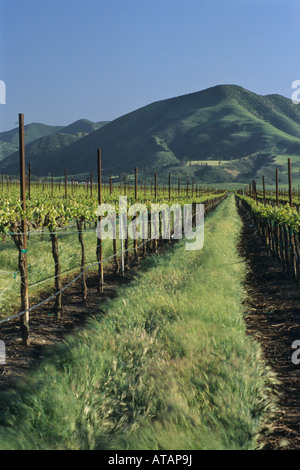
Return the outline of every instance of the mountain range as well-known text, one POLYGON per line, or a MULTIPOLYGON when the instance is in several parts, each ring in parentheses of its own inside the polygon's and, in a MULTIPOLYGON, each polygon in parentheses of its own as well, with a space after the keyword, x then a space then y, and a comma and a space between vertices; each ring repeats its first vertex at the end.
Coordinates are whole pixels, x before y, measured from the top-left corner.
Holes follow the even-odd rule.
MULTIPOLYGON (((81 119, 67 126, 52 126, 39 123, 35 123, 29 124, 24 127, 24 131, 26 150, 26 157, 34 160, 42 155, 42 158, 51 153, 58 150, 83 137, 97 130, 108 122, 104 121, 95 123, 86 119, 81 119)), ((13 164, 18 160, 19 150, 19 127, 6 132, 0 133, 0 161, 10 157, 4 162, 4 166, 13 164)))
MULTIPOLYGON (((236 85, 219 85, 202 91, 152 103, 109 122, 92 123, 91 121, 82 120, 65 127, 46 126, 41 124, 31 124, 25 127, 26 143, 26 161, 32 162, 32 173, 38 176, 47 175, 62 176, 66 167, 68 174, 84 179, 90 172, 97 170, 97 149, 101 147, 103 175, 113 175, 132 174, 136 165, 139 169, 141 176, 151 178, 155 172, 162 178, 170 174, 175 177, 194 176, 207 183, 228 182, 247 182, 264 174, 267 182, 273 183, 276 166, 280 169, 280 181, 285 182, 288 156, 292 158, 294 177, 299 179, 300 163, 300 106, 293 104, 291 100, 276 94, 261 96, 236 85)), ((0 133, 0 172, 7 174, 18 174, 17 129, 4 133, 0 133)))

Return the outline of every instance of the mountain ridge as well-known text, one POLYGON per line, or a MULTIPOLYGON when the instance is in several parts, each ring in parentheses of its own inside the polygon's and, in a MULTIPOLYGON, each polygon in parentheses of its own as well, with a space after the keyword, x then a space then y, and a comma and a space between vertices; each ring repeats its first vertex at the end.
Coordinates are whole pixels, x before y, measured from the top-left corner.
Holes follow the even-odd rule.
MULTIPOLYGON (((207 182, 242 181, 259 176, 263 170, 269 179, 273 178, 271 168, 279 157, 293 155, 298 169, 298 156, 300 161, 300 110, 289 99, 277 94, 258 95, 238 85, 217 85, 204 90, 154 102, 121 116, 87 135, 51 152, 51 159, 40 158, 38 168, 31 170, 39 176, 43 174, 62 175, 65 167, 69 174, 86 175, 97 168, 97 149, 101 147, 103 175, 113 174, 118 176, 132 173, 136 165, 145 177, 151 177, 155 171, 165 178, 170 171, 173 176, 195 176, 207 182)), ((17 171, 17 164, 8 157, 0 163, 0 171, 13 173, 17 171)))
MULTIPOLYGON (((36 159, 36 156, 42 153, 48 158, 49 154, 54 150, 61 149, 73 142, 97 130, 108 123, 110 121, 103 121, 95 122, 85 119, 80 119, 66 126, 51 126, 38 123, 34 123, 24 126, 25 144, 26 153, 30 161, 36 159)), ((19 129, 15 128, 8 132, 0 133, 0 161, 6 159, 4 167, 6 162, 13 165, 17 164, 19 153, 18 147, 19 145, 19 129), (8 155, 3 154, 8 153, 8 155)))

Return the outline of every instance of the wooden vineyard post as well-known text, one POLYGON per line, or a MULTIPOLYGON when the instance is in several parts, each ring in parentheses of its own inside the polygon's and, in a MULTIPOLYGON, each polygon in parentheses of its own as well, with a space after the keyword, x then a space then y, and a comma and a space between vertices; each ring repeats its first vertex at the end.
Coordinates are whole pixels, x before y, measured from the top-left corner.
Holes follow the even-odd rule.
POLYGON ((145 258, 147 253, 147 249, 148 231, 148 211, 144 212, 142 217, 143 221, 142 228, 143 249, 143 258, 145 258))
POLYGON ((178 195, 180 195, 180 178, 178 178, 178 195))
MULTIPOLYGON (((98 271, 99 275, 98 286, 98 290, 101 294, 103 291, 104 278, 103 271, 103 254, 102 237, 100 238, 98 237, 100 236, 102 227, 101 226, 102 218, 103 217, 99 216, 98 220, 100 224, 100 233, 98 233, 97 240, 97 251, 98 271)), ((100 207, 102 203, 102 189, 101 166, 101 150, 99 147, 98 152, 98 203, 100 207)))
POLYGON ((169 202, 171 199, 171 175, 169 172, 169 202))
MULTIPOLYGON (((129 270, 129 259, 128 242, 129 244, 128 238, 128 234, 124 237, 123 232, 122 233, 122 267, 124 263, 124 271, 128 272, 129 270), (123 247, 124 239, 125 237, 125 260, 124 258, 124 254, 123 247)), ((125 173, 124 178, 124 195, 127 196, 127 176, 125 173)), ((126 225, 126 231, 127 229, 127 218, 124 222, 126 225)), ((122 232, 124 229, 123 224, 122 226, 122 232)))
POLYGON ((276 168, 276 204, 278 208, 279 206, 279 183, 278 168, 276 168))
POLYGON ((257 194, 256 187, 256 183, 254 180, 252 184, 253 193, 253 197, 257 204, 257 194))
MULTIPOLYGON (((29 346, 30 343, 29 338, 29 307, 28 284, 27 246, 27 225, 25 215, 21 223, 21 230, 22 234, 20 238, 19 249, 19 267, 21 278, 21 309, 26 312, 20 317, 20 324, 23 342, 24 346, 29 346)), ((25 154, 24 131, 24 115, 19 113, 19 138, 20 160, 20 192, 22 209, 25 213, 26 210, 26 195, 25 172, 25 154)))
POLYGON ((122 274, 124 277, 125 273, 125 268, 124 249, 124 242, 123 223, 123 218, 124 220, 123 214, 120 213, 119 216, 119 235, 121 243, 121 266, 122 274))
MULTIPOLYGON (((137 235, 137 228, 135 220, 134 221, 134 250, 135 260, 138 261, 137 244, 138 246, 137 235)), ((136 204, 138 200, 138 169, 139 168, 135 167, 135 200, 136 204)))
POLYGON ((289 199, 290 207, 293 207, 293 199, 292 182, 291 165, 291 158, 288 158, 288 171, 289 189, 289 199))
POLYGON ((112 176, 110 173, 110 196, 112 193, 112 176))
POLYGON ((119 271, 120 269, 117 254, 117 246, 116 237, 116 233, 114 233, 113 236, 113 251, 114 255, 115 267, 116 274, 119 274, 119 271))
POLYGON ((31 195, 31 162, 29 162, 28 169, 28 198, 30 201, 31 195))
POLYGON ((129 250, 128 252, 129 246, 129 244, 128 233, 127 236, 125 239, 125 269, 127 273, 129 270, 129 250))
POLYGON ((136 203, 138 199, 138 169, 139 168, 135 167, 135 199, 136 203))
POLYGON ((65 168, 65 199, 67 199, 67 171, 65 168))
POLYGON ((265 182, 265 178, 263 174, 262 178, 263 192, 264 207, 265 205, 266 207, 266 197, 265 182))
POLYGON ((83 236, 83 220, 80 218, 77 222, 78 236, 79 242, 81 246, 81 266, 80 270, 81 274, 82 296, 82 300, 84 304, 87 297, 87 289, 86 278, 84 270, 85 266, 85 248, 83 236))
MULTIPOLYGON (((293 230, 292 232, 290 228, 289 230, 289 234, 291 250, 290 255, 291 258, 289 267, 291 271, 293 271, 294 278, 296 279, 297 275, 297 271, 295 267, 296 263, 295 250, 295 240, 293 230)), ((288 158, 288 169, 289 189, 289 199, 290 207, 293 207, 293 196, 292 179, 291 162, 291 158, 288 158)), ((288 228, 286 228, 287 232, 288 228)))
MULTIPOLYGON (((157 198, 157 192, 158 194, 157 187, 157 175, 155 172, 155 201, 157 198)), ((157 251, 158 243, 157 238, 154 238, 154 252, 157 253, 157 251)))
POLYGON ((93 195, 93 173, 91 170, 91 198, 93 195))
POLYGON ((57 233, 55 231, 57 227, 49 227, 51 241, 52 247, 52 253, 55 266, 55 288, 58 293, 55 298, 55 319, 59 321, 62 310, 62 297, 61 286, 62 288, 61 281, 61 269, 59 252, 58 237, 57 233))

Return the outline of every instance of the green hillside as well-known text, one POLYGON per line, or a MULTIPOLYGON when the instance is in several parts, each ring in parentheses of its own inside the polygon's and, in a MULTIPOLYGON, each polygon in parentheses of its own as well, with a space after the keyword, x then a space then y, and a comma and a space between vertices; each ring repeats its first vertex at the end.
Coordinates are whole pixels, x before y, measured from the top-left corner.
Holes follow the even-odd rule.
MULTIPOLYGON (((66 134, 58 133, 51 136, 46 136, 39 139, 29 144, 26 148, 26 161, 29 162, 30 161, 32 165, 32 173, 36 175, 40 160, 46 158, 58 149, 64 148, 65 147, 81 138, 88 134, 77 133, 79 134, 66 134)), ((19 159, 19 152, 17 151, 7 159, 3 161, 3 169, 4 173, 7 173, 5 165, 9 162, 10 165, 18 165, 19 159)), ((49 175, 47 173, 45 176, 49 175)))
MULTIPOLYGON (((51 152, 51 158, 46 154, 40 156, 36 174, 40 175, 47 174, 62 175, 65 167, 69 174, 83 174, 96 169, 97 148, 101 147, 103 174, 111 174, 133 173, 134 166, 138 166, 141 172, 152 177, 155 171, 163 178, 170 172, 174 176, 196 175, 206 182, 248 182, 250 178, 259 176, 266 169, 267 182, 273 179, 275 159, 280 155, 292 156, 296 161, 300 154, 300 109, 288 99, 278 95, 261 96, 235 85, 220 85, 202 91, 153 103, 119 118, 81 139, 72 142, 68 145, 51 152), (209 165, 213 160, 221 163, 209 165), (194 162, 208 162, 201 165, 194 162)), ((0 163, 0 170, 13 174, 18 171, 16 162, 9 157, 0 163)))
MULTIPOLYGON (((37 123, 33 123, 25 126, 25 144, 28 144, 42 137, 55 134, 63 129, 63 126, 51 126, 43 124, 37 123)), ((0 133, 0 161, 9 155, 17 151, 19 146, 19 129, 18 127, 9 131, 0 133)))
POLYGON ((85 119, 81 119, 65 127, 60 131, 64 133, 65 134, 71 134, 84 133, 89 134, 97 130, 107 124, 110 121, 101 121, 96 123, 85 119))
MULTIPOLYGON (((29 143, 39 138, 47 135, 51 135, 62 130, 64 126, 51 126, 39 123, 33 123, 31 124, 25 125, 25 144, 29 143)), ((19 129, 18 127, 9 131, 0 133, 0 140, 3 141, 8 142, 14 145, 18 145, 19 141, 19 129)))
POLYGON ((18 150, 18 146, 5 141, 0 141, 0 161, 7 157, 18 150))
MULTIPOLYGON (((81 119, 65 127, 56 127, 56 132, 35 139, 31 128, 30 127, 31 133, 27 137, 27 128, 32 125, 25 126, 26 144, 26 160, 31 162, 33 173, 37 173, 37 169, 41 160, 47 159, 51 158, 52 153, 62 149, 72 143, 104 126, 108 121, 104 121, 96 123, 85 119, 81 119), (28 138, 32 138, 31 142, 28 142, 28 138)), ((1 149, 6 152, 6 156, 10 156, 3 161, 2 172, 9 173, 9 168, 18 167, 19 157, 18 142, 19 136, 17 128, 17 137, 15 137, 15 130, 4 134, 10 134, 11 138, 18 141, 16 146, 5 141, 1 142, 1 138, 2 134, 0 134, 0 160, 4 160, 5 157, 1 158, 1 149)))

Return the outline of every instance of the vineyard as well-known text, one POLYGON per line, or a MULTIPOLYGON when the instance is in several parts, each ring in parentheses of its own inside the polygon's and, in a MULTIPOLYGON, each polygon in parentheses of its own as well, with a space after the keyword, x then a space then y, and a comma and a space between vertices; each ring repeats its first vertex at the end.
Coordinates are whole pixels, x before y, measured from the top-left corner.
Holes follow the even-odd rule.
POLYGON ((257 431, 263 426, 269 426, 268 419, 273 410, 272 399, 267 391, 273 379, 262 360, 259 346, 246 336, 241 303, 244 295, 241 281, 245 274, 245 268, 237 253, 236 243, 241 224, 231 194, 206 218, 205 241, 202 251, 186 251, 183 240, 173 244, 157 256, 148 256, 130 284, 117 288, 120 294, 101 305, 101 315, 97 311, 85 326, 47 354, 45 359, 35 372, 28 377, 23 385, 0 395, 0 403, 3 411, 0 422, 0 442, 4 449, 155 449, 254 449, 257 445, 257 431))
MULTIPOLYGON (((183 188, 179 179, 176 187, 172 187, 170 177, 168 188, 158 186, 157 175, 154 175, 154 185, 139 187, 137 168, 135 168, 135 181, 134 186, 125 183, 113 186, 111 178, 109 184, 102 186, 101 169, 101 149, 97 151, 98 168, 97 183, 93 183, 93 173, 89 182, 81 185, 68 182, 66 171, 63 192, 60 183, 45 184, 45 178, 42 183, 31 183, 31 164, 26 178, 18 182, 9 181, 5 186, 2 175, 2 190, 0 206, 0 233, 2 237, 0 256, 1 264, 0 277, 2 289, 0 295, 0 325, 19 316, 21 321, 21 331, 24 345, 29 345, 29 313, 37 307, 29 304, 29 291, 34 293, 52 281, 55 285, 55 292, 38 302, 38 306, 53 299, 55 318, 59 319, 62 313, 62 296, 67 287, 80 278, 82 287, 82 301, 87 298, 86 271, 96 269, 99 273, 99 292, 103 291, 104 279, 104 264, 113 260, 116 274, 123 274, 129 269, 131 255, 138 261, 139 251, 144 258, 147 253, 156 253, 159 243, 166 242, 158 232, 151 234, 151 216, 150 212, 152 203, 171 206, 177 203, 182 207, 186 204, 204 204, 207 214, 225 198, 227 192, 219 190, 204 190, 188 182, 183 188), (96 228, 100 218, 97 214, 97 207, 110 203, 115 209, 118 223, 120 219, 119 196, 126 196, 127 200, 126 215, 128 207, 135 203, 143 204, 148 209, 147 229, 142 238, 136 236, 130 248, 127 226, 134 222, 136 215, 128 216, 123 230, 127 236, 120 234, 120 223, 115 237, 103 240, 96 236, 96 228), (79 270, 81 272, 63 286, 63 277, 79 270), (20 306, 19 311, 15 312, 19 301, 20 306)), ((174 217, 170 222, 169 232, 174 231, 174 217)), ((132 231, 138 231, 137 223, 132 231)))
MULTIPOLYGON (((278 284, 286 274, 290 292, 298 288, 300 277, 300 192, 292 188, 290 159, 288 191, 279 187, 276 169, 276 189, 266 188, 263 176, 261 191, 255 181, 234 193, 224 189, 206 188, 194 179, 174 182, 169 174, 168 184, 159 184, 155 173, 151 185, 139 180, 138 168, 134 167, 134 179, 128 182, 126 177, 102 181, 101 149, 95 149, 98 170, 95 178, 92 172, 88 181, 79 183, 65 173, 63 182, 51 178, 31 179, 31 164, 26 175, 21 118, 20 123, 20 179, 2 178, 0 206, 0 340, 7 343, 8 365, 13 363, 12 357, 29 357, 41 326, 44 338, 53 334, 53 326, 75 323, 75 309, 86 317, 80 328, 40 355, 41 362, 23 380, 4 384, 0 393, 0 447, 7 449, 181 449, 248 449, 261 448, 278 424, 277 373, 286 382, 285 370, 273 371, 271 355, 266 365, 262 343, 253 339, 261 330, 268 345, 275 335, 266 328, 277 317, 268 315, 262 324, 253 312, 265 305, 274 310, 276 301, 273 292, 268 299, 262 288, 269 285, 276 269, 278 284), (205 215, 205 243, 200 250, 186 250, 187 235, 184 230, 187 218, 186 206, 190 206, 192 235, 197 225, 197 208, 203 204, 205 215), (260 276, 258 252, 264 258, 266 280, 260 276), (166 228, 162 215, 162 208, 168 208, 170 217, 166 228), (175 208, 180 209, 180 238, 175 208), (251 325, 252 339, 247 333, 247 321, 251 325), (116 283, 113 294, 109 291, 112 280, 116 283), (251 272, 260 280, 261 292, 251 272), (153 225, 153 207, 158 223, 153 225), (34 316, 34 323, 33 346, 31 324, 34 316)), ((289 344, 291 325, 280 317, 279 325, 287 328, 285 348, 289 344)), ((10 366, 4 364, 0 371, 4 379, 10 366)), ((271 324, 270 331, 279 326, 271 324)), ((296 380, 293 388, 300 387, 296 380)))
MULTIPOLYGON (((257 191, 255 181, 250 186, 248 191, 237 191, 237 200, 240 207, 249 214, 269 252, 278 258, 283 268, 296 282, 300 282, 300 237, 299 233, 300 223, 300 216, 299 212, 300 208, 299 191, 293 190, 290 178, 288 191, 279 190, 278 184, 275 191, 266 191, 263 178, 263 191, 257 191)), ((288 163, 290 170, 291 161, 289 158, 288 163)), ((278 176, 278 169, 275 174, 278 176)))
POLYGON ((204 451, 252 451, 287 450, 300 450, 300 81, 294 50, 298 39, 299 1, 171 1, 0 0, 0 289, 0 451, 97 451, 98 465, 144 470, 157 466, 202 468, 204 451))

